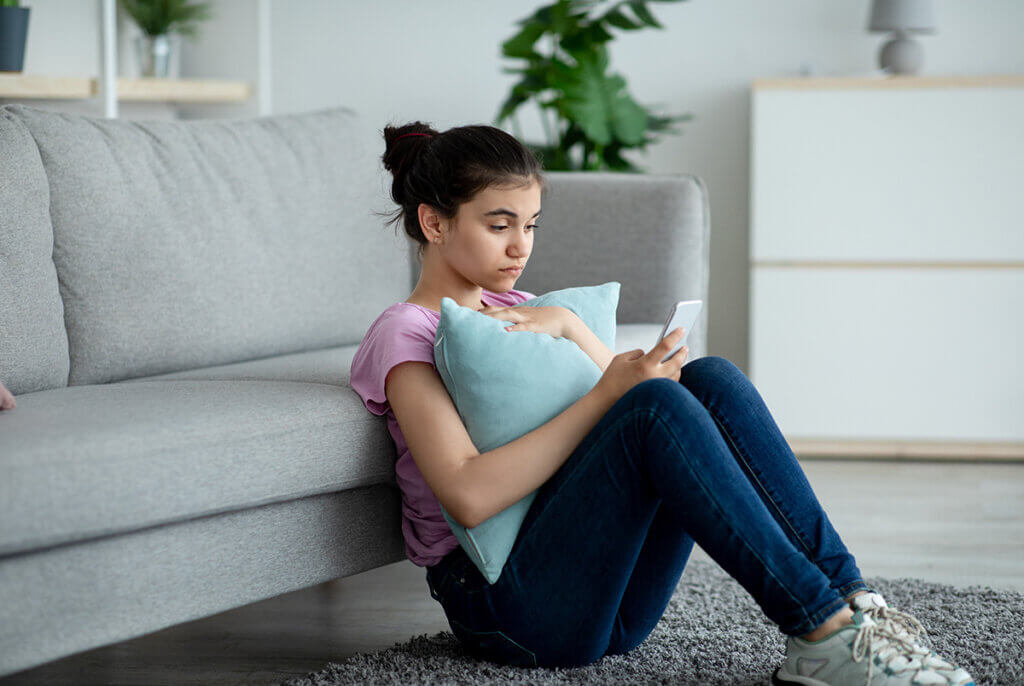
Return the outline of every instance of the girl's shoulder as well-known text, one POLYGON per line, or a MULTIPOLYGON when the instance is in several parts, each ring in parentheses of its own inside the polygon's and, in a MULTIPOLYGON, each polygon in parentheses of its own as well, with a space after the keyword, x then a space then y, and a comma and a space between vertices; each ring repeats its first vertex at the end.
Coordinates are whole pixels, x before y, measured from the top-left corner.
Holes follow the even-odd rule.
POLYGON ((431 341, 437 324, 428 314, 427 309, 408 303, 402 302, 393 304, 383 311, 370 326, 367 331, 363 342, 367 343, 397 337, 406 340, 411 339, 429 337, 431 341))
POLYGON ((396 365, 406 361, 418 361, 433 364, 433 341, 437 325, 419 308, 403 303, 396 303, 385 310, 371 325, 353 356, 350 367, 350 385, 362 398, 367 408, 375 414, 383 414, 388 408, 384 387, 388 372, 396 365))

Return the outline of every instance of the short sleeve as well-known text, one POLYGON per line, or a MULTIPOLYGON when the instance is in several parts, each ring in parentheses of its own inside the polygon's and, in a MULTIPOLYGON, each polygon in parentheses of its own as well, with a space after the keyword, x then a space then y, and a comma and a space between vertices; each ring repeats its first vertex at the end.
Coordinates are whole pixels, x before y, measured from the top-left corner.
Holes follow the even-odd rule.
POLYGON ((384 415, 389 408, 385 393, 385 383, 388 373, 394 366, 407 361, 420 361, 434 364, 433 345, 436 328, 425 315, 413 307, 388 309, 369 328, 353 358, 350 370, 350 385, 359 394, 368 410, 377 415, 384 415))
POLYGON ((524 291, 515 291, 521 298, 521 302, 535 298, 536 296, 535 294, 524 291))

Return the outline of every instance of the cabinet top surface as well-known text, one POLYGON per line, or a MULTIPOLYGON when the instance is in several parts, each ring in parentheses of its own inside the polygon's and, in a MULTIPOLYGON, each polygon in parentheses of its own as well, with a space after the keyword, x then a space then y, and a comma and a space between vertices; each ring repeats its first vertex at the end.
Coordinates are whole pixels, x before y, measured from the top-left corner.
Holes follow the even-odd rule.
POLYGON ((882 89, 976 88, 993 87, 1024 87, 1024 74, 999 75, 933 76, 895 76, 881 75, 877 76, 801 77, 766 78, 754 79, 751 87, 754 91, 777 90, 859 90, 882 89))

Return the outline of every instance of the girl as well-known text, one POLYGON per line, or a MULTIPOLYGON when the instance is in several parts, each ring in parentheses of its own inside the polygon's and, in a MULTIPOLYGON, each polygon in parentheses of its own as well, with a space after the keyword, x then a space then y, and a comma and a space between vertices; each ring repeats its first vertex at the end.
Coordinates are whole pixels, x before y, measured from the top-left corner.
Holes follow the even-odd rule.
POLYGON ((974 684, 967 672, 944 661, 917 641, 925 632, 915 618, 888 607, 880 594, 866 585, 855 562, 819 504, 799 464, 755 388, 734 364, 720 357, 703 357, 683 366, 688 349, 663 363, 659 362, 684 335, 679 328, 647 354, 638 349, 615 356, 568 308, 516 306, 534 295, 513 287, 533 248, 545 183, 538 160, 511 135, 491 126, 461 126, 439 133, 424 123, 384 128, 384 166, 393 174, 392 197, 399 206, 393 217, 419 245, 422 274, 408 300, 388 307, 370 327, 352 362, 351 383, 371 412, 385 415, 399 455, 395 470, 402 495, 402 526, 408 559, 425 568, 429 591, 443 608, 455 636, 472 655, 507 665, 578 666, 634 649, 652 632, 673 594, 695 542, 747 590, 767 616, 787 635, 785 663, 772 675, 775 684, 974 684), (484 455, 477 452, 433 364, 433 344, 443 297, 514 325, 509 330, 541 332, 575 341, 604 372, 591 391, 547 424, 484 455), (462 549, 441 515, 440 504, 461 524, 470 529, 539 488, 499 580, 490 586, 462 549))

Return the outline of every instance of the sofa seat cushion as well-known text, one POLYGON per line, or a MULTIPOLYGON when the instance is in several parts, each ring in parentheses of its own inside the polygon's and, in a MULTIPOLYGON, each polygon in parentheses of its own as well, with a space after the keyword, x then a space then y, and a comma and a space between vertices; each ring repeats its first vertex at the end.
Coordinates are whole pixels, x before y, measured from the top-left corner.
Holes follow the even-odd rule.
POLYGON ((617 324, 614 353, 619 354, 635 349, 641 349, 648 353, 655 345, 663 324, 636 323, 638 324, 617 324))
POLYGON ((227 364, 123 380, 118 383, 131 383, 140 381, 202 379, 234 379, 298 381, 328 384, 350 387, 350 365, 359 345, 345 345, 336 347, 257 359, 227 364))
POLYGON ((16 410, 0 413, 0 500, 5 504, 0 523, 0 555, 137 530, 145 527, 394 480, 395 449, 382 418, 369 415, 352 389, 331 384, 262 380, 165 380, 67 387, 20 395, 16 410))

